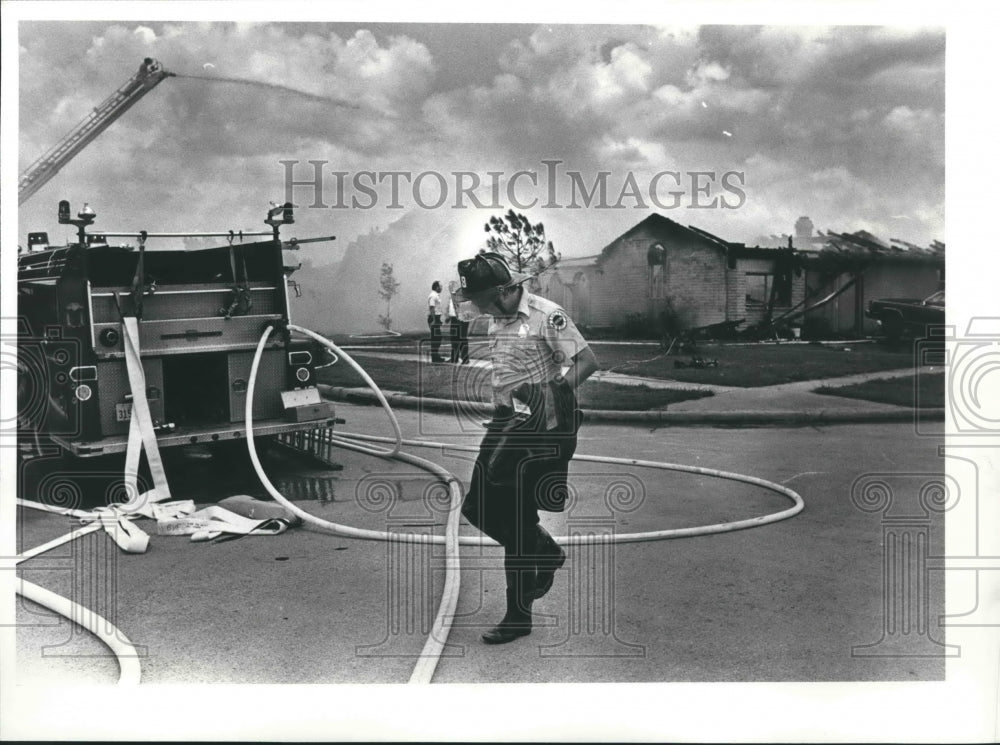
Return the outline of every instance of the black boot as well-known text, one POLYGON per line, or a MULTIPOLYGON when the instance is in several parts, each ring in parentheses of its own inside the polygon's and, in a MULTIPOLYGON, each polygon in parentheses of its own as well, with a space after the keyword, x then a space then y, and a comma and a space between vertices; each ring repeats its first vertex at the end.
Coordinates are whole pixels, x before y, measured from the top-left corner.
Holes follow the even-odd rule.
POLYGON ((504 644, 530 634, 532 626, 532 616, 531 609, 535 588, 534 568, 522 565, 515 568, 508 568, 506 572, 507 587, 506 591, 507 609, 504 617, 499 624, 482 635, 483 641, 488 644, 504 644))
POLYGON ((552 586, 556 571, 564 565, 566 558, 566 552, 540 524, 536 526, 536 550, 539 556, 536 563, 537 571, 534 599, 538 599, 544 596, 552 586))

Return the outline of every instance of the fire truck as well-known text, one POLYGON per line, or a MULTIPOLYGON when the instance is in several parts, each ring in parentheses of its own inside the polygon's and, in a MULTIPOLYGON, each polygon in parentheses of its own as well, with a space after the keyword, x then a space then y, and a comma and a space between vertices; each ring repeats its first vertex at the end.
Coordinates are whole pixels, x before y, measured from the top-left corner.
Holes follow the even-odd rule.
MULTIPOLYGON (((245 409, 251 366, 259 338, 267 326, 275 329, 262 353, 251 414, 255 434, 271 440, 305 430, 326 431, 335 421, 332 405, 321 400, 314 384, 314 369, 320 350, 311 341, 294 339, 289 333, 289 276, 295 263, 283 259, 301 243, 334 239, 329 237, 282 241, 279 228, 295 222, 292 205, 271 206, 265 220, 269 230, 213 233, 88 232, 97 215, 86 205, 73 217, 68 201, 59 203, 59 223, 77 226, 77 241, 50 247, 47 233, 29 233, 26 251, 18 256, 18 440, 27 452, 55 442, 67 454, 82 457, 125 452, 136 395, 145 396, 159 447, 239 441, 245 434, 245 409), (146 391, 133 391, 128 373, 125 319, 134 319, 146 391), (218 239, 215 246, 197 250, 157 247, 161 239, 218 239)), ((175 76, 154 59, 145 58, 134 74, 23 172, 19 184, 19 204, 33 196, 80 152, 163 80, 175 76)))
POLYGON ((292 204, 273 207, 267 214, 268 231, 183 234, 140 231, 108 233, 87 232, 97 216, 86 206, 73 218, 68 201, 59 205, 59 223, 77 226, 77 240, 64 246, 49 246, 47 233, 29 233, 28 250, 18 256, 18 427, 23 441, 42 438, 81 458, 126 451, 135 396, 146 396, 159 447, 239 441, 245 436, 245 410, 252 360, 264 329, 275 328, 264 349, 256 379, 252 415, 255 436, 270 437, 299 430, 331 427, 335 421, 332 404, 321 400, 314 379, 319 350, 311 340, 294 338, 287 328, 290 321, 288 251, 305 242, 334 239, 330 237, 283 241, 278 230, 294 221, 292 204), (127 370, 125 321, 134 317, 146 391, 132 391, 127 370), (210 248, 153 248, 163 238, 218 238, 210 248))

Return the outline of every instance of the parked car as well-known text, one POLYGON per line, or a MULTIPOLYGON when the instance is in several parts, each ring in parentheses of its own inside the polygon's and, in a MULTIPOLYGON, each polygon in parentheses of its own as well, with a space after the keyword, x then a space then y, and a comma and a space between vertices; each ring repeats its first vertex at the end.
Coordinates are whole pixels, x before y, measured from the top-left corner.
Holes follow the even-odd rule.
POLYGON ((941 290, 922 300, 918 299, 896 298, 877 299, 870 301, 866 313, 868 317, 878 321, 884 334, 889 340, 894 341, 905 335, 921 338, 927 335, 928 326, 943 325, 945 321, 945 291, 941 290))

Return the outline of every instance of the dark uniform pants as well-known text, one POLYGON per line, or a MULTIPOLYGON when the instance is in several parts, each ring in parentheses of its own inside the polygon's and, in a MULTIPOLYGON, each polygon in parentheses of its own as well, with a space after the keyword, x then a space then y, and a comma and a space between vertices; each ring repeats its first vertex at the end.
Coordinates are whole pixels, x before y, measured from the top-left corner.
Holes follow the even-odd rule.
POLYGON ((523 386, 519 396, 531 407, 531 415, 516 414, 509 408, 499 406, 488 426, 473 471, 471 486, 463 505, 463 514, 473 525, 505 547, 506 560, 535 556, 535 527, 539 521, 538 510, 563 511, 566 502, 568 465, 575 451, 581 414, 577 409, 575 395, 568 385, 552 383, 523 386), (546 430, 544 397, 552 397, 557 413, 557 427, 546 430))
POLYGON ((469 360, 469 347, 468 336, 469 322, 463 321, 456 317, 449 317, 450 362, 456 363, 469 360))
POLYGON ((440 357, 439 351, 442 338, 442 325, 441 316, 437 314, 429 313, 427 317, 427 321, 430 332, 430 348, 432 361, 438 361, 440 357))

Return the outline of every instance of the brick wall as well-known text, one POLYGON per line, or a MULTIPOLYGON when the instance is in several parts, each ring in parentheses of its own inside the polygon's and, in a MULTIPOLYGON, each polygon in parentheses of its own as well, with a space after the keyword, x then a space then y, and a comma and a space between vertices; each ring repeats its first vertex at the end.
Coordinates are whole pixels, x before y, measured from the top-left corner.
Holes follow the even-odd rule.
POLYGON ((667 244, 666 291, 683 326, 688 327, 697 327, 725 321, 727 304, 726 261, 724 250, 707 245, 699 240, 683 243, 667 244))
POLYGON ((591 283, 590 308, 591 324, 597 326, 617 326, 623 324, 628 315, 633 313, 644 314, 648 312, 649 296, 649 272, 646 256, 648 246, 657 239, 646 233, 642 235, 632 235, 627 239, 616 242, 608 256, 601 264, 591 283))
MULTIPOLYGON (((683 327, 695 327, 744 318, 747 326, 763 318, 765 307, 746 308, 746 272, 774 273, 774 260, 766 258, 738 258, 734 269, 729 269, 724 249, 669 221, 641 223, 636 229, 615 241, 596 265, 574 268, 572 278, 557 267, 546 273, 542 294, 565 307, 579 324, 600 327, 622 327, 633 314, 655 322, 669 300, 683 327), (655 242, 665 247, 666 259, 662 269, 655 269, 648 264, 648 251, 655 242)), ((791 306, 775 307, 776 314, 800 302, 804 296, 805 277, 792 275, 791 306)))
POLYGON ((656 319, 668 298, 685 326, 700 326, 725 320, 727 297, 724 251, 693 237, 685 238, 686 233, 642 229, 615 243, 597 271, 587 273, 590 283, 589 319, 593 326, 615 326, 623 324, 631 313, 656 319), (663 270, 662 289, 658 294, 653 281, 653 271, 647 260, 648 250, 653 243, 659 243, 666 248, 666 264, 663 270))

